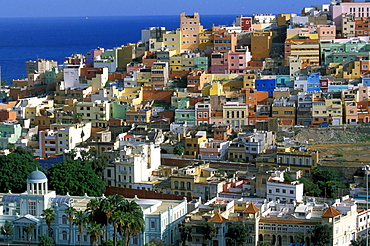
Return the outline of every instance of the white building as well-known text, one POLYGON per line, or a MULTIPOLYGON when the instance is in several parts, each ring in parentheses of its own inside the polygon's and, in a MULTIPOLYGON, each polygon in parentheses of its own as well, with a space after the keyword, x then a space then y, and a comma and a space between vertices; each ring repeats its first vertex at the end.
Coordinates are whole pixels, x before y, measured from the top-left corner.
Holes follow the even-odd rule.
POLYGON ((287 182, 284 181, 283 172, 279 172, 277 176, 273 177, 270 177, 268 181, 267 182, 267 200, 270 201, 278 201, 291 203, 296 202, 302 202, 303 200, 303 183, 299 183, 299 181, 287 182))
POLYGON ((120 146, 120 152, 119 157, 116 158, 112 165, 115 167, 108 168, 105 172, 105 176, 109 183, 113 186, 128 188, 134 188, 135 183, 151 182, 152 171, 157 170, 161 163, 160 146, 152 143, 148 144, 144 143, 133 143, 131 144, 127 144, 124 146, 120 146), (112 171, 108 171, 109 168, 112 171))
MULTIPOLYGON (((37 170, 29 175, 27 179, 27 191, 20 194, 4 193, 0 193, 0 197, 1 201, 0 206, 0 227, 4 224, 6 220, 12 223, 14 227, 14 234, 10 237, 11 244, 29 244, 27 235, 25 233, 24 228, 32 223, 35 227, 30 244, 37 244, 39 235, 48 235, 48 228, 41 215, 44 209, 51 208, 56 212, 55 222, 51 224, 52 230, 56 245, 68 245, 70 222, 69 224, 65 210, 72 205, 77 211, 85 211, 87 203, 95 197, 81 196, 58 196, 55 192, 48 189, 48 180, 44 173, 37 170)), ((181 238, 180 237, 177 227, 184 220, 187 213, 187 202, 185 197, 184 200, 151 200, 134 198, 133 200, 142 208, 144 216, 145 228, 144 234, 140 232, 139 236, 131 239, 130 246, 138 246, 143 245, 153 239, 158 239, 164 241, 165 243, 172 244, 181 238)), ((85 230, 81 237, 75 225, 72 226, 71 245, 90 245, 90 238, 85 230)), ((112 239, 114 227, 110 225, 108 228, 108 235, 112 239)), ((0 235, 0 240, 5 240, 5 236, 0 235)), ((103 200, 106 197, 102 196, 103 200)), ((122 239, 119 236, 118 240, 122 239)))

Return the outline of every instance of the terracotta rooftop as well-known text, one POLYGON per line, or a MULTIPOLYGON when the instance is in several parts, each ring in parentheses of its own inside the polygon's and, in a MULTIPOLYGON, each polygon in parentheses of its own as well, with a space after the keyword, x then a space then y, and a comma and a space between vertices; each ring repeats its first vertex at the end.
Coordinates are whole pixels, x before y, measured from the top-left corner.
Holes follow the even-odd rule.
POLYGON ((208 220, 208 222, 217 223, 222 223, 226 221, 227 219, 222 216, 221 214, 217 213, 212 217, 212 218, 208 220))
POLYGON ((343 213, 341 213, 331 206, 329 206, 329 208, 325 210, 321 216, 321 217, 328 218, 333 218, 342 214, 343 213))
POLYGON ((258 212, 261 210, 255 206, 253 202, 252 202, 250 203, 249 203, 248 207, 242 212, 245 213, 251 213, 249 214, 253 213, 253 214, 258 212))

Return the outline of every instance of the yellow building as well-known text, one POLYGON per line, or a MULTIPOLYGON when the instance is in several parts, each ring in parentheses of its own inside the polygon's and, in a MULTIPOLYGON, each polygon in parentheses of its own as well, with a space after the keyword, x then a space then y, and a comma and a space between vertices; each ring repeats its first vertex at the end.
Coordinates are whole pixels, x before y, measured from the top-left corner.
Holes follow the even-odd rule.
POLYGON ((310 177, 313 169, 317 166, 319 159, 319 152, 315 150, 312 150, 307 147, 278 147, 276 154, 263 154, 259 157, 256 158, 256 167, 265 166, 277 166, 285 168, 289 167, 292 170, 301 170, 303 176, 310 177))
POLYGON ((120 69, 126 69, 127 64, 131 63, 132 61, 136 56, 136 44, 131 43, 127 43, 126 46, 123 46, 115 48, 116 49, 117 57, 117 68, 120 69))
POLYGON ((282 128, 291 128, 295 125, 296 111, 296 106, 295 101, 291 101, 290 102, 289 97, 283 97, 275 99, 272 105, 272 117, 276 118, 278 122, 278 126, 282 128))
POLYGON ((313 125, 318 125, 322 123, 326 123, 332 125, 338 125, 342 124, 343 120, 342 111, 343 113, 343 104, 341 99, 339 98, 335 98, 327 97, 326 94, 318 93, 316 93, 312 95, 313 100, 312 105, 312 119, 313 125))
POLYGON ((361 77, 361 61, 353 61, 344 64, 340 63, 330 63, 327 70, 327 73, 337 78, 352 79, 360 79, 361 77))
POLYGON ((175 51, 175 54, 180 54, 181 52, 182 37, 182 33, 180 29, 175 30, 177 31, 171 31, 164 34, 163 35, 163 47, 168 50, 171 51, 175 51))
POLYGON ((239 127, 243 125, 248 125, 248 120, 247 122, 248 116, 248 107, 245 103, 233 102, 228 102, 223 105, 223 124, 231 124, 233 128, 234 127, 239 127))
POLYGON ((48 109, 52 109, 54 105, 54 101, 52 100, 45 100, 40 103, 39 100, 30 100, 28 105, 26 106, 25 111, 25 117, 26 119, 30 119, 30 123, 31 125, 35 125, 36 123, 36 116, 39 115, 40 115, 40 111, 44 109, 46 110, 48 109))
POLYGON ((142 93, 141 87, 134 87, 132 88, 124 88, 124 90, 118 92, 116 96, 116 101, 124 101, 132 104, 133 105, 137 105, 141 104, 143 96, 143 91, 142 93))
POLYGON ((244 74, 243 81, 243 88, 248 89, 255 89, 255 85, 256 75, 254 74, 246 74, 245 76, 244 74))
POLYGON ((128 108, 126 112, 126 119, 127 123, 149 123, 151 120, 152 115, 152 111, 151 108, 140 107, 142 106, 140 105, 135 105, 137 106, 129 107, 128 108))
MULTIPOLYGON (((201 163, 196 163, 196 164, 178 169, 178 173, 170 176, 171 190, 172 194, 185 196, 194 196, 195 191, 194 189, 197 184, 201 185, 204 181, 205 183, 216 180, 211 180, 215 173, 216 169, 209 168, 209 163, 199 164, 201 163)), ((212 184, 208 184, 208 188, 209 186, 212 184)), ((211 198, 209 196, 207 200, 211 198)), ((214 183, 218 183, 217 181, 214 183)))
POLYGON ((213 47, 214 37, 214 33, 213 28, 211 29, 203 29, 199 34, 198 36, 199 50, 203 51, 207 51, 207 50, 211 51, 213 47))
POLYGON ((287 23, 290 19, 291 18, 291 14, 279 14, 278 17, 278 26, 282 26, 287 24, 287 23))
POLYGON ((183 64, 182 63, 182 58, 181 54, 178 54, 173 56, 169 58, 170 70, 172 71, 182 71, 183 64))
POLYGON ((185 152, 183 155, 183 157, 197 158, 198 157, 200 144, 207 141, 206 131, 200 131, 196 132, 188 132, 186 136, 185 137, 185 152))
POLYGON ((285 60, 285 64, 289 64, 288 59, 290 56, 297 57, 301 58, 301 62, 308 64, 306 65, 319 66, 320 50, 319 40, 317 39, 286 39, 284 46, 285 54, 284 58, 285 60))
POLYGON ((137 85, 140 86, 150 86, 151 84, 151 72, 144 72, 140 71, 139 73, 138 71, 137 80, 137 85))
POLYGON ((270 57, 270 51, 272 44, 272 32, 268 31, 257 31, 259 32, 254 32, 251 38, 251 46, 252 60, 256 61, 259 60, 270 57))

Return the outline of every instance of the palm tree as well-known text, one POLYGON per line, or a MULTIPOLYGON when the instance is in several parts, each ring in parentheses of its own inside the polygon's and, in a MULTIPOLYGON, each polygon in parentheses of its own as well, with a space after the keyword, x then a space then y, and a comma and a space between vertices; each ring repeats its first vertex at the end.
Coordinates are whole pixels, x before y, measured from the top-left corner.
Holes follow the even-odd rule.
POLYGON ((69 227, 69 234, 68 245, 71 245, 72 229, 72 223, 74 219, 74 215, 76 211, 76 209, 72 207, 67 207, 69 208, 65 209, 65 212, 67 215, 68 220, 70 224, 69 227))
POLYGON ((110 219, 112 216, 112 215, 116 208, 115 207, 109 200, 110 199, 105 199, 103 200, 102 211, 105 213, 106 217, 106 241, 108 241, 108 231, 109 227, 110 219))
POLYGON ((31 223, 32 224, 28 224, 30 225, 24 227, 24 232, 26 233, 29 244, 30 244, 31 239, 34 231, 35 225, 31 223))
POLYGON ((203 233, 203 238, 205 242, 205 243, 203 244, 208 245, 208 243, 213 237, 217 236, 217 230, 213 224, 209 222, 206 222, 202 225, 201 229, 202 235, 203 233))
POLYGON ((56 214, 54 210, 52 208, 48 208, 42 211, 41 215, 46 223, 48 227, 48 231, 49 237, 53 238, 52 227, 51 229, 51 224, 55 222, 55 218, 56 214))
POLYGON ((192 226, 188 225, 186 225, 184 221, 179 225, 178 229, 179 227, 180 236, 182 243, 183 246, 186 246, 186 241, 190 240, 191 236, 192 226))
POLYGON ((98 245, 98 241, 100 234, 101 236, 103 232, 102 231, 101 225, 94 222, 92 222, 88 228, 88 233, 90 237, 90 242, 92 246, 94 246, 98 245))
POLYGON ((3 226, 0 227, 1 233, 3 235, 7 237, 7 242, 8 246, 9 246, 9 238, 12 234, 13 236, 14 228, 14 227, 12 223, 7 220, 6 220, 3 226))
POLYGON ((86 211, 89 211, 93 216, 97 210, 100 209, 102 200, 101 198, 96 198, 98 199, 93 199, 88 202, 86 211))
POLYGON ((81 246, 82 240, 83 231, 85 227, 88 222, 88 216, 85 212, 81 211, 77 211, 76 213, 75 211, 75 218, 73 222, 73 225, 76 225, 78 227, 78 231, 80 235, 80 239, 79 241, 81 246))
POLYGON ((140 206, 134 201, 132 201, 124 200, 123 204, 122 205, 122 209, 125 213, 125 216, 123 218, 122 229, 121 229, 125 236, 124 245, 129 246, 130 242, 130 239, 134 236, 138 236, 138 235, 140 231, 144 232, 144 217, 143 212, 140 206))
POLYGON ((118 228, 122 226, 123 222, 124 212, 122 211, 114 211, 112 215, 111 222, 113 223, 114 231, 113 242, 114 240, 114 246, 118 245, 117 244, 117 232, 118 228))

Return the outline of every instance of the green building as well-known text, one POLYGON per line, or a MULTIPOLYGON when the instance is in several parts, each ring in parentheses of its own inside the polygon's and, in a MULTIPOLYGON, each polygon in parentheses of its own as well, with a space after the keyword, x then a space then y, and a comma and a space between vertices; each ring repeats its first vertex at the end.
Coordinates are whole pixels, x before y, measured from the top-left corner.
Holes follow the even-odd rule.
POLYGON ((111 113, 110 118, 126 120, 126 112, 128 107, 127 102, 121 101, 115 101, 110 104, 111 109, 110 112, 111 113))
POLYGON ((188 126, 193 126, 196 124, 195 113, 195 109, 176 109, 175 112, 175 123, 185 123, 185 121, 188 126))
POLYGON ((370 58, 370 44, 353 39, 354 40, 349 41, 345 43, 320 43, 321 65, 328 65, 331 63, 341 63, 344 61, 356 61, 358 57, 366 58, 370 58))
POLYGON ((7 149, 9 144, 11 143, 14 144, 21 136, 22 131, 22 127, 20 124, 16 123, 17 124, 2 122, 0 122, 0 150, 7 149))

